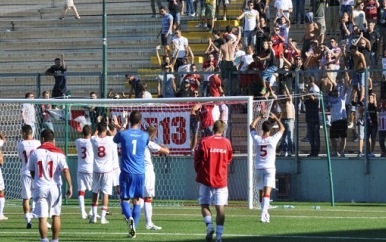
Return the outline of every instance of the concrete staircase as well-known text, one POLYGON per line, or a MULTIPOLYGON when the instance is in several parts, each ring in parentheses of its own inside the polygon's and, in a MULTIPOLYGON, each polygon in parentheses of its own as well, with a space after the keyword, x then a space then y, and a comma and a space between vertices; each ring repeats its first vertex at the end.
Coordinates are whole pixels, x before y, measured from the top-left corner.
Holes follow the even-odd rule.
MULTIPOLYGON (((99 89, 99 74, 102 70, 102 5, 91 0, 80 0, 75 3, 81 16, 81 20, 75 20, 70 10, 63 21, 58 20, 62 7, 62 1, 34 0, 24 0, 0 4, 0 73, 11 73, 12 76, 0 74, 0 97, 6 98, 24 97, 25 91, 36 90, 37 73, 42 73, 53 64, 53 59, 64 53, 69 73, 79 73, 68 77, 68 85, 74 96, 87 97, 89 92, 99 89), (85 72, 92 72, 96 75, 90 76, 85 72)), ((156 92, 155 78, 159 73, 159 67, 155 57, 155 48, 160 42, 156 37, 160 27, 160 19, 151 17, 150 1, 112 0, 107 3, 108 45, 108 64, 109 80, 108 88, 113 88, 117 92, 126 91, 124 74, 130 72, 137 73, 143 80, 147 80, 152 92, 156 92)), ((210 33, 195 27, 198 23, 198 17, 182 17, 182 35, 187 37, 195 55, 195 63, 203 63, 204 55, 210 33)), ((248 134, 245 122, 247 116, 239 109, 231 113, 232 127, 232 139, 236 153, 244 153, 246 149, 245 138, 248 134)), ((237 26, 241 24, 234 18, 240 14, 241 0, 232 0, 228 10, 228 21, 216 20, 216 28, 223 31, 227 25, 237 26)), ((300 41, 304 33, 303 26, 291 26, 290 37, 300 41)), ((41 76, 42 90, 51 89, 53 84, 52 77, 41 76)), ((300 114, 299 123, 300 131, 299 138, 305 137, 305 128, 304 115, 300 114)), ((304 153, 309 153, 309 144, 299 142, 299 152, 304 153)), ((348 151, 355 152, 357 144, 349 136, 348 151)), ((322 137, 322 153, 325 149, 322 137)), ((221 9, 219 16, 223 17, 221 9)))

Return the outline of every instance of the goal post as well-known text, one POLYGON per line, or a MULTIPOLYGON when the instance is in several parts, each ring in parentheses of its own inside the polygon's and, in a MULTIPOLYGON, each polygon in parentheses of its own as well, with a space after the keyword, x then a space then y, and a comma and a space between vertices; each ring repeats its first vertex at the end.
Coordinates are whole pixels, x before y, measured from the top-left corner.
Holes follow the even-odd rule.
MULTIPOLYGON (((21 165, 17 155, 16 147, 21 138, 21 128, 23 121, 21 110, 23 104, 28 103, 35 107, 36 115, 36 133, 35 138, 40 139, 40 131, 44 128, 40 105, 51 105, 55 107, 46 111, 51 115, 57 146, 65 151, 72 174, 72 180, 76 182, 76 153, 74 149, 74 141, 81 136, 80 131, 85 124, 91 124, 91 110, 97 108, 102 116, 109 117, 116 116, 120 121, 124 111, 129 113, 133 110, 141 110, 143 117, 142 128, 152 125, 158 126, 158 142, 166 145, 171 149, 171 154, 168 158, 155 156, 153 159, 157 177, 156 184, 156 195, 155 206, 157 206, 157 200, 163 200, 165 205, 183 205, 185 200, 197 200, 197 187, 194 180, 194 174, 192 162, 190 142, 190 112, 193 105, 198 103, 206 105, 213 105, 218 108, 218 104, 223 103, 229 107, 229 114, 227 138, 231 140, 235 153, 236 166, 246 167, 245 174, 243 169, 236 174, 230 174, 230 179, 236 192, 245 191, 245 195, 241 194, 235 195, 230 191, 230 200, 248 200, 247 205, 250 209, 255 208, 258 200, 254 176, 253 141, 249 134, 249 125, 257 114, 264 109, 268 116, 273 100, 254 101, 252 96, 236 96, 234 97, 216 97, 180 98, 134 99, 0 99, 0 113, 7 118, 0 119, 2 126, 0 131, 6 136, 7 141, 3 149, 5 156, 5 162, 3 172, 6 188, 6 195, 8 203, 13 200, 15 204, 21 204, 20 187, 20 169, 21 165)), ((219 111, 215 107, 213 112, 215 119, 219 119, 219 111)), ((74 184, 73 193, 77 194, 77 188, 74 184)))

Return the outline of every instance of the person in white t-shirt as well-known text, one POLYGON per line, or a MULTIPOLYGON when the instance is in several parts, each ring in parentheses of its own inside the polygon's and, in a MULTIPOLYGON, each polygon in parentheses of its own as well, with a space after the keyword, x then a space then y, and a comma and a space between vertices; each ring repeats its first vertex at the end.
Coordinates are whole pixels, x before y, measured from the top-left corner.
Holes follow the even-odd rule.
POLYGON ((53 131, 49 129, 46 129, 41 132, 41 141, 42 145, 35 150, 30 156, 29 167, 33 181, 33 198, 36 203, 36 206, 34 212, 39 219, 39 229, 41 240, 41 242, 48 242, 48 231, 47 222, 48 216, 52 218, 52 242, 58 242, 58 240, 61 224, 61 217, 60 219, 62 200, 62 190, 61 192, 62 182, 61 174, 62 172, 67 183, 67 188, 66 197, 69 198, 72 196, 72 184, 70 172, 66 161, 66 157, 63 151, 55 146, 54 141, 54 135, 53 131))
MULTIPOLYGON (((5 202, 5 198, 4 194, 5 186, 4 180, 2 174, 1 168, 3 165, 4 161, 4 157, 2 152, 1 149, 0 150, 0 221, 2 220, 6 220, 9 218, 5 216, 4 217, 3 209, 4 211, 5 202)), ((5 136, 4 135, 0 133, 0 148, 4 145, 5 140, 5 136)))
POLYGON ((78 160, 77 173, 78 195, 78 201, 82 216, 82 219, 86 219, 88 216, 85 210, 85 205, 84 198, 86 190, 91 191, 92 185, 93 165, 94 157, 93 150, 90 138, 92 134, 92 130, 90 125, 85 125, 82 129, 82 138, 78 138, 75 142, 78 160))
POLYGON ((275 25, 276 23, 275 27, 278 27, 280 30, 279 35, 284 38, 284 44, 288 44, 288 40, 289 32, 291 25, 290 20, 284 15, 283 15, 279 18, 277 17, 274 21, 275 25))
MULTIPOLYGON (((112 185, 118 197, 118 199, 120 194, 119 183, 120 170, 119 163, 118 144, 114 142, 112 151, 113 153, 113 168, 112 181, 112 185)), ((114 123, 109 123, 108 128, 108 135, 112 137, 116 136, 117 130, 115 126, 114 123)), ((122 125, 124 127, 126 127, 127 123, 122 125)))
MULTIPOLYGON (((34 104, 27 103, 23 103, 25 104, 22 104, 21 112, 22 112, 23 123, 26 124, 30 125, 33 131, 33 137, 35 136, 36 126, 35 128, 36 118, 36 112, 34 104)), ((25 94, 25 98, 28 99, 34 99, 34 94, 30 92, 28 92, 25 94)))
POLYGON ((256 34, 255 30, 260 29, 259 24, 259 13, 258 11, 254 9, 254 5, 253 1, 247 1, 248 9, 244 11, 241 15, 236 18, 239 22, 243 17, 244 19, 243 34, 243 45, 246 46, 252 45, 255 46, 256 44, 256 34))
POLYGON ((22 136, 23 140, 18 143, 17 148, 18 155, 21 160, 22 165, 21 170, 21 191, 22 203, 26 224, 26 229, 31 229, 32 225, 31 221, 33 217, 31 211, 33 211, 35 206, 34 201, 32 204, 32 208, 30 209, 29 201, 32 197, 32 179, 31 174, 29 170, 29 160, 32 153, 35 149, 41 145, 41 141, 33 139, 33 134, 32 127, 27 124, 22 126, 22 136))
POLYGON ((97 127, 98 135, 91 138, 92 145, 94 154, 93 173, 92 192, 92 215, 90 219, 90 223, 96 223, 97 219, 98 197, 99 192, 103 193, 102 200, 101 224, 106 224, 110 223, 106 219, 106 214, 108 210, 108 203, 109 195, 112 195, 112 191, 113 161, 114 152, 113 151, 115 146, 113 141, 113 137, 107 135, 107 123, 98 123, 97 127))
POLYGON ((174 35, 172 39, 173 51, 173 55, 171 56, 176 56, 177 59, 174 67, 175 71, 179 69, 177 68, 183 64, 182 62, 183 58, 187 56, 188 52, 187 47, 188 49, 188 40, 186 37, 182 36, 181 31, 180 29, 177 29, 174 31, 174 35))
POLYGON ((275 7, 277 11, 276 16, 278 17, 282 17, 280 16, 285 15, 289 20, 290 16, 290 13, 292 13, 293 9, 292 1, 290 0, 276 0, 274 6, 275 7))
POLYGON ((145 172, 144 205, 144 209, 146 224, 146 229, 151 230, 160 230, 163 228, 153 224, 152 219, 152 200, 155 195, 155 175, 151 152, 157 152, 162 155, 169 155, 169 150, 166 146, 160 145, 154 142, 157 135, 157 130, 154 126, 150 126, 146 129, 150 137, 150 141, 148 145, 145 150, 145 172))
POLYGON ((270 120, 276 121, 279 126, 278 132, 272 136, 270 136, 272 129, 273 124, 269 120, 263 122, 261 128, 264 134, 259 135, 257 131, 257 125, 262 117, 262 116, 256 117, 250 126, 250 133, 255 144, 256 154, 255 162, 255 166, 257 177, 257 187, 259 190, 259 195, 261 202, 261 222, 266 223, 270 223, 270 216, 268 210, 270 203, 270 199, 271 191, 275 186, 275 182, 276 168, 275 164, 276 160, 276 147, 281 138, 283 134, 285 129, 279 118, 277 118, 275 114, 270 113, 270 120))

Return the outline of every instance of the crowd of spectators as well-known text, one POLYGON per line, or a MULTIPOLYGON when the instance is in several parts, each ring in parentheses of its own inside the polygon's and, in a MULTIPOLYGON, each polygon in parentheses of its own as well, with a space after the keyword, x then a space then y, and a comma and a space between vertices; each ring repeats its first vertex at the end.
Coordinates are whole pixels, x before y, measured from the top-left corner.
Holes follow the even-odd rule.
MULTIPOLYGON (((162 72, 158 78, 158 97, 181 97, 239 95, 252 95, 256 99, 275 99, 273 111, 281 114, 287 129, 281 147, 283 156, 292 155, 293 132, 288 132, 293 129, 294 113, 307 111, 307 136, 302 139, 311 143, 311 156, 317 156, 320 150, 319 129, 321 122, 320 111, 323 106, 326 113, 326 122, 331 128, 332 155, 344 157, 348 129, 352 130, 354 138, 359 141, 358 157, 366 153, 372 157, 378 132, 382 152, 381 156, 386 156, 385 139, 384 114, 386 96, 385 75, 375 70, 386 66, 386 0, 310 0, 310 5, 298 0, 277 0, 272 3, 268 0, 245 0, 240 8, 240 15, 234 18, 240 23, 238 27, 227 26, 222 34, 215 26, 216 19, 221 19, 218 13, 220 6, 216 1, 202 1, 192 9, 188 4, 186 13, 182 1, 169 1, 169 6, 160 8, 161 22, 161 44, 164 48, 164 54, 161 58, 158 51, 162 47, 157 47, 157 55, 162 72), (196 27, 203 31, 210 31, 212 35, 204 52, 205 60, 203 64, 194 63, 195 55, 199 56, 204 53, 193 53, 188 38, 184 37, 180 20, 181 15, 199 16, 200 22, 196 27), (293 39, 290 29, 294 25, 305 32, 301 39, 293 39), (377 96, 372 86, 381 86, 381 95, 377 96), (367 142, 367 151, 363 150, 363 141, 367 142), (365 138, 363 130, 367 130, 365 138)), ((225 11, 222 19, 230 19, 229 14, 225 11)), ((227 1, 222 1, 225 10, 227 1)))

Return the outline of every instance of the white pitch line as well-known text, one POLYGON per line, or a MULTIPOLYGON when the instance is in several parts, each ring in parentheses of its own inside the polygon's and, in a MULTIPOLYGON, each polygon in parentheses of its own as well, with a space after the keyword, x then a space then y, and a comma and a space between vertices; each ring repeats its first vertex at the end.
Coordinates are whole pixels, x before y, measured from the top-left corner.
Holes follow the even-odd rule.
MULTIPOLYGON (((305 218, 318 219, 329 219, 327 220, 334 219, 386 219, 386 216, 376 216, 378 217, 370 216, 365 216, 367 217, 361 216, 329 216, 327 217, 322 215, 318 216, 312 215, 272 215, 273 218, 297 218, 301 219, 305 218)), ((228 217, 255 217, 259 215, 257 214, 253 214, 237 215, 234 214, 230 215, 225 215, 228 217)), ((179 217, 197 217, 201 218, 201 214, 178 214, 179 217)), ((79 220, 82 220, 79 213, 61 213, 61 215, 79 215, 79 220)), ((174 214, 164 214, 160 213, 162 214, 156 214, 156 216, 177 216, 174 214)), ((7 215, 21 215, 21 213, 7 213, 7 215)), ((118 212, 117 215, 119 216, 118 212)), ((114 216, 115 214, 111 215, 114 216)), ((123 214, 122 217, 123 219, 123 214)))
MULTIPOLYGON (((314 236, 306 235, 308 236, 296 235, 263 235, 255 234, 257 235, 249 234, 226 234, 222 237, 225 239, 242 237, 248 237, 252 238, 256 237, 265 238, 276 238, 291 239, 289 238, 298 239, 314 239, 335 240, 333 241, 340 240, 353 240, 376 241, 374 240, 381 241, 386 241, 386 238, 349 237, 347 236, 340 237, 334 236, 314 236)), ((158 232, 152 233, 137 233, 135 234, 140 235, 163 236, 172 236, 193 237, 191 236, 198 237, 202 237, 206 235, 202 233, 199 234, 197 233, 162 233, 158 232)), ((86 235, 127 235, 127 232, 78 232, 70 231, 72 232, 61 231, 61 234, 86 235)), ((35 234, 35 232, 27 231, 18 231, 17 234, 35 234)), ((0 234, 14 234, 14 231, 0 231, 0 234)))

